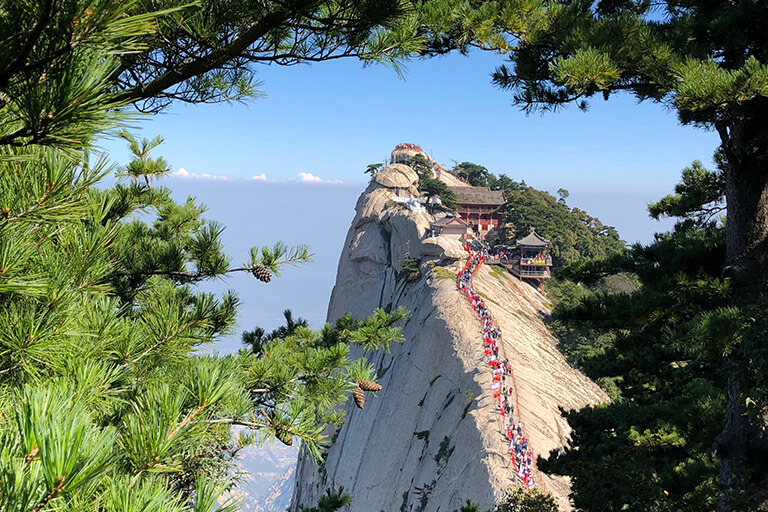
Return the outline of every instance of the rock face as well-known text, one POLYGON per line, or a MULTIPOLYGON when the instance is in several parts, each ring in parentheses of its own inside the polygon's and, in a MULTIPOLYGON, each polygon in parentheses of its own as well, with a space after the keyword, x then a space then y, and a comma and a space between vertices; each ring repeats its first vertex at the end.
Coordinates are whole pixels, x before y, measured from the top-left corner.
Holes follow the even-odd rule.
MULTIPOLYGON (((410 211, 389 201, 411 177, 400 163, 381 170, 357 202, 355 216, 345 242, 328 311, 329 322, 350 311, 355 318, 367 317, 377 306, 388 310, 402 305, 412 313, 402 327, 406 341, 392 346, 391 353, 359 351, 377 367, 379 382, 384 389, 367 400, 365 410, 357 410, 350 400, 346 408, 348 422, 331 434, 333 441, 321 466, 305 456, 299 457, 291 511, 314 505, 327 488, 343 488, 353 497, 350 512, 402 511, 451 512, 470 499, 485 511, 517 482, 512 472, 499 416, 489 389, 492 377, 484 358, 480 323, 456 287, 455 276, 467 255, 456 240, 426 237, 433 217, 426 213, 410 211), (409 283, 397 276, 402 260, 408 256, 421 259, 422 279, 409 283)), ((567 442, 568 428, 557 408, 572 409, 608 399, 595 384, 567 364, 541 319, 548 313, 546 299, 534 289, 501 270, 481 266, 473 285, 481 292, 504 334, 506 352, 513 366, 520 402, 520 414, 535 454, 546 454, 567 442)), ((553 494, 564 508, 568 508, 568 482, 561 478, 537 474, 539 488, 553 494)))

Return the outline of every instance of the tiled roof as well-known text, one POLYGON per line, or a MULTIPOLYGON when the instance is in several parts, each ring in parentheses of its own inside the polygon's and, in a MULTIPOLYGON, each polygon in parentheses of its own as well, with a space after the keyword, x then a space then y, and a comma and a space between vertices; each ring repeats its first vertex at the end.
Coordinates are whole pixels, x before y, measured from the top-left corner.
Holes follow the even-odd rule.
POLYGON ((530 230, 529 234, 522 238, 517 240, 516 242, 518 246, 541 247, 548 247, 551 242, 543 238, 536 233, 533 227, 530 230))
POLYGON ((443 227, 452 224, 458 225, 464 227, 469 227, 469 224, 463 220, 457 217, 448 216, 441 219, 431 223, 431 226, 436 227, 443 227))
POLYGON ((505 203, 503 192, 499 190, 491 190, 487 187, 476 187, 463 186, 459 187, 449 187, 456 197, 458 204, 473 204, 499 206, 505 203))

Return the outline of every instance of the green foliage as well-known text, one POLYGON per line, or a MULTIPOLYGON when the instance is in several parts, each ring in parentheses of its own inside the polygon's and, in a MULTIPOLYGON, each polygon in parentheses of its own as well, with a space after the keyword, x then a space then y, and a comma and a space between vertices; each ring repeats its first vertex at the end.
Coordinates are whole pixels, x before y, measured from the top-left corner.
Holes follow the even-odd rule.
POLYGON ((46 144, 74 149, 90 142, 95 132, 115 128, 128 118, 120 109, 128 102, 119 98, 114 89, 114 75, 120 72, 121 60, 143 49, 138 39, 153 32, 155 14, 135 11, 135 2, 104 1, 97 4, 81 1, 42 2, 27 0, 16 2, 3 2, 0 9, 0 93, 4 99, 0 105, 0 145, 46 144))
MULTIPOLYGON (((125 280, 136 250, 152 238, 155 230, 125 215, 145 207, 142 197, 149 189, 146 183, 132 185, 133 196, 125 194, 126 186, 97 190, 94 186, 108 168, 102 161, 92 166, 47 150, 16 151, 21 158, 1 163, 0 196, 10 198, 8 214, 0 222, 4 271, 0 288, 0 314, 5 326, 0 342, 0 407, 4 412, 0 427, 0 449, 4 476, 0 482, 0 502, 4 510, 40 510, 53 506, 76 509, 80 504, 102 498, 108 510, 130 510, 120 496, 132 493, 139 504, 146 497, 146 510, 175 510, 199 488, 216 484, 226 476, 227 461, 221 454, 229 450, 229 429, 215 420, 242 415, 249 405, 237 369, 229 361, 195 357, 192 350, 232 328, 237 300, 229 293, 219 298, 194 291, 157 267, 133 268, 134 284, 130 289, 125 280), (205 468, 208 482, 196 481, 198 471, 205 468)), ((180 247, 191 231, 183 224, 161 225, 164 242, 180 247)), ((152 193, 153 205, 145 211, 155 215, 178 208, 164 192, 152 193)), ((200 226, 199 208, 190 217, 191 226, 200 226)), ((200 511, 204 504, 190 501, 200 511)))
POLYGON ((304 245, 289 247, 281 242, 276 242, 272 247, 264 246, 259 249, 255 247, 251 248, 251 260, 243 264, 243 270, 251 271, 257 266, 263 266, 270 270, 270 272, 276 276, 280 277, 280 268, 285 265, 294 265, 310 261, 311 257, 308 246, 304 245))
POLYGON ((712 171, 705 169, 700 161, 694 161, 690 167, 684 169, 682 173, 682 181, 675 188, 675 194, 666 196, 657 202, 649 204, 648 208, 651 216, 656 219, 665 216, 683 218, 691 218, 701 223, 706 223, 712 220, 716 220, 718 215, 724 212, 725 178, 724 165, 722 153, 718 151, 714 156, 718 166, 718 171, 712 171))
POLYGON ((300 505, 301 512, 334 512, 351 503, 351 498, 348 494, 344 494, 344 488, 340 486, 338 491, 334 492, 330 489, 326 489, 326 494, 321 497, 316 507, 306 508, 304 506, 300 505))
POLYGON ((463 178, 472 186, 485 186, 489 187, 494 184, 495 178, 486 168, 480 165, 469 162, 464 162, 456 164, 450 172, 458 177, 463 178))
POLYGON ((434 266, 430 271, 430 275, 434 276, 438 279, 447 279, 456 280, 456 274, 442 266, 434 266))
POLYGON ((382 168, 384 164, 382 163, 372 163, 367 166, 365 172, 366 174, 370 174, 371 178, 372 179, 378 171, 382 168))
POLYGON ((566 203, 567 191, 560 189, 558 199, 546 192, 532 188, 523 182, 517 182, 503 174, 497 177, 482 166, 467 161, 455 166, 451 172, 458 176, 463 177, 473 186, 487 186, 495 190, 503 190, 507 202, 498 211, 503 214, 503 222, 515 227, 513 232, 506 234, 507 239, 501 239, 503 243, 513 244, 515 239, 520 238, 528 234, 530 227, 534 227, 540 235, 551 241, 550 253, 556 266, 593 258, 601 258, 623 250, 624 244, 615 228, 604 224, 598 219, 577 208, 569 208, 566 203))
POLYGON ((417 281, 421 278, 420 261, 415 258, 404 258, 401 264, 399 275, 408 282, 413 282, 417 281))
POLYGON ((257 355, 261 354, 265 345, 271 341, 283 339, 294 334, 299 327, 308 327, 308 323, 305 319, 301 318, 294 320, 291 309, 285 309, 283 313, 285 320, 285 325, 278 327, 268 334, 262 327, 257 327, 250 331, 244 331, 242 334, 242 340, 243 344, 249 346, 249 350, 253 353, 257 355))
POLYGON ((128 118, 121 109, 132 102, 145 111, 159 111, 175 100, 194 103, 231 101, 260 96, 259 83, 255 78, 257 64, 293 65, 342 58, 356 58, 368 63, 384 63, 399 69, 399 62, 424 50, 432 36, 421 29, 420 12, 403 0, 335 0, 331 3, 311 0, 298 3, 233 1, 224 3, 214 0, 195 2, 159 1, 150 4, 132 1, 105 0, 95 4, 81 0, 44 2, 27 0, 3 3, 0 12, 0 93, 5 99, 0 106, 0 144, 52 144, 73 149, 90 142, 94 134, 106 128, 115 129, 128 118))
POLYGON ((418 153, 410 158, 409 159, 407 165, 409 166, 418 174, 420 181, 426 179, 432 179, 433 175, 432 166, 428 159, 422 153, 418 153))
POLYGON ((572 449, 553 454, 539 465, 542 470, 571 476, 573 485, 572 497, 577 508, 590 511, 627 510, 631 511, 716 510, 718 497, 718 462, 711 449, 724 424, 726 368, 722 358, 734 350, 746 334, 745 313, 731 306, 731 283, 720 276, 725 256, 725 235, 723 226, 700 214, 705 204, 720 200, 690 184, 691 169, 686 169, 670 210, 686 212, 671 233, 657 234, 654 242, 647 246, 636 245, 607 259, 586 261, 563 269, 561 277, 582 282, 569 284, 568 299, 559 303, 552 316, 557 324, 580 342, 574 360, 592 379, 598 379, 610 390, 614 403, 565 413, 572 430, 572 449), (636 277, 638 283, 625 283, 627 272, 636 277))
POLYGON ((515 489, 507 494, 503 500, 495 507, 494 512, 558 512, 559 508, 553 497, 547 494, 544 494, 537 490, 531 490, 515 489))
POLYGON ((534 189, 524 183, 510 182, 503 185, 506 199, 505 205, 500 209, 504 216, 504 222, 513 224, 516 228, 515 238, 525 237, 531 227, 535 227, 537 233, 551 242, 550 250, 555 266, 592 258, 601 258, 622 250, 624 246, 615 228, 605 225, 598 219, 577 208, 569 208, 564 200, 559 201, 547 192, 534 189))
POLYGON ((150 179, 162 177, 170 172, 170 168, 165 159, 161 157, 152 159, 149 154, 151 150, 159 146, 164 141, 162 137, 158 136, 150 140, 144 138, 140 142, 128 131, 122 130, 118 133, 121 137, 128 141, 130 150, 134 158, 118 176, 128 176, 138 179, 143 179, 146 185, 149 185, 150 179))
POLYGON ((286 324, 265 336, 261 327, 243 334, 243 343, 251 346, 249 350, 242 350, 236 359, 237 365, 245 370, 243 380, 256 409, 262 412, 239 424, 247 426, 264 425, 281 441, 290 443, 291 436, 301 437, 304 448, 317 458, 320 454, 320 448, 326 442, 321 433, 327 424, 340 425, 344 418, 340 405, 346 401, 360 380, 375 381, 375 370, 366 360, 350 358, 350 348, 354 344, 366 350, 389 349, 390 344, 403 341, 401 330, 392 326, 408 316, 402 307, 387 313, 379 309, 370 318, 354 321, 350 315, 345 315, 333 325, 327 324, 321 329, 312 331, 301 318, 294 322, 289 311, 285 312, 286 324))
MULTIPOLYGON (((733 109, 768 94, 768 68, 764 63, 765 37, 749 29, 764 22, 764 13, 748 5, 689 3, 682 5, 664 2, 658 5, 636 1, 606 3, 537 4, 528 7, 528 19, 497 17, 491 22, 496 30, 505 31, 511 36, 497 47, 503 51, 509 51, 510 63, 499 67, 493 75, 495 84, 515 92, 515 101, 527 110, 552 109, 569 102, 577 102, 586 109, 585 99, 599 94, 606 98, 614 91, 629 91, 641 100, 653 100, 675 105, 682 121, 709 125, 736 113, 733 109), (655 16, 662 10, 664 17, 655 16)), ((502 2, 512 10, 516 7, 513 2, 502 2)))
POLYGON ((462 506, 459 510, 455 510, 454 512, 480 512, 480 510, 478 506, 474 504, 472 504, 470 500, 467 500, 466 504, 462 506))
POLYGON ((419 189, 429 196, 438 196, 440 199, 442 204, 442 208, 453 212, 458 206, 455 195, 448 187, 446 184, 439 180, 428 178, 424 178, 419 180, 419 189))
MULTIPOLYGON (((494 507, 493 512, 559 512, 559 508, 553 497, 536 490, 524 490, 516 487, 515 489, 507 493, 505 497, 494 507)), ((453 512, 480 512, 479 507, 467 500, 466 504, 462 506, 459 510, 453 512)))
POLYGON ((0 197, 8 207, 0 220, 0 318, 5 326, 0 339, 0 502, 2 510, 35 511, 56 507, 82 511, 85 504, 100 500, 106 510, 179 510, 212 511, 231 479, 227 471, 234 453, 247 442, 300 439, 306 450, 318 456, 324 425, 342 421, 334 407, 346 400, 356 380, 373 380, 373 370, 363 361, 348 360, 348 346, 354 342, 367 350, 386 349, 403 338, 393 324, 404 317, 404 311, 376 312, 371 318, 355 322, 345 316, 337 326, 313 333, 286 314, 287 326, 260 340, 261 352, 221 358, 195 355, 195 349, 232 330, 239 302, 232 292, 217 296, 195 290, 195 283, 264 265, 277 275, 282 265, 307 260, 307 248, 289 248, 281 243, 253 251, 248 265, 232 269, 219 241, 220 227, 202 218, 204 208, 189 200, 184 205, 173 202, 167 189, 148 184, 154 173, 130 176, 130 182, 97 189, 98 180, 110 169, 103 160, 90 164, 83 153, 79 160, 40 148, 13 151, 18 158, 0 162, 0 197), (233 444, 229 427, 238 424, 259 435, 233 444))
MULTIPOLYGON (((593 283, 579 283, 566 279, 556 277, 545 282, 544 287, 545 293, 557 312, 568 310, 574 308, 587 299, 599 295, 626 294, 635 292, 639 286, 638 278, 633 274, 624 272, 605 276, 593 283)), ((562 354, 573 364, 580 367, 588 360, 602 353, 614 343, 616 337, 613 333, 596 330, 577 322, 564 322, 554 315, 547 327, 558 339, 559 343, 558 347, 562 354)), ((612 398, 617 398, 612 392, 614 385, 611 379, 601 378, 597 381, 612 398)), ((573 267, 556 271, 556 275, 565 276, 573 267)))

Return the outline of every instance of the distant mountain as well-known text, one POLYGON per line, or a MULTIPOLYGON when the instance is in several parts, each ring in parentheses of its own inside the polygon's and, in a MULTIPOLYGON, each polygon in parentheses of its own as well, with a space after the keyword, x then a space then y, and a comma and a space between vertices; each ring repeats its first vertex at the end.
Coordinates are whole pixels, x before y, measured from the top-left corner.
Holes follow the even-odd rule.
POLYGON ((234 489, 228 495, 242 500, 242 511, 247 512, 283 512, 288 508, 293 490, 294 479, 293 477, 299 450, 295 447, 288 447, 281 444, 274 444, 262 447, 250 447, 241 451, 237 458, 238 466, 239 485, 234 489))
POLYGON ((294 484, 294 480, 295 464, 293 464, 287 470, 280 475, 254 506, 251 512, 283 512, 287 510, 290 505, 294 484))

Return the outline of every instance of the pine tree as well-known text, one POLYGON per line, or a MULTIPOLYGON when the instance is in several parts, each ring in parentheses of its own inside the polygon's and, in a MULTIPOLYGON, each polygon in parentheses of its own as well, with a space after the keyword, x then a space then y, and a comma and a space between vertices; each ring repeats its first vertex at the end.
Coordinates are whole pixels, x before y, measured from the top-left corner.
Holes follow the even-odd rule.
POLYGON ((236 502, 218 503, 222 492, 233 484, 228 472, 234 453, 249 443, 300 440, 304 449, 317 456, 324 441, 320 433, 327 424, 342 420, 335 407, 347 400, 358 381, 374 381, 373 371, 365 361, 345 358, 350 342, 375 350, 400 340, 400 332, 392 324, 402 319, 402 312, 380 313, 334 334, 304 330, 293 338, 294 352, 270 346, 266 353, 221 357, 197 355, 194 349, 232 331, 239 301, 233 292, 217 296, 197 291, 196 283, 246 271, 267 282, 285 265, 309 261, 309 249, 278 244, 254 248, 241 266, 232 265, 220 241, 222 226, 203 217, 205 208, 191 200, 177 204, 159 181, 171 166, 151 153, 163 139, 140 140, 123 131, 134 158, 123 168, 113 168, 106 157, 93 158, 91 143, 130 120, 130 104, 151 110, 174 98, 195 102, 241 97, 253 92, 244 66, 257 52, 272 56, 282 29, 301 33, 302 52, 293 62, 331 58, 323 48, 334 48, 334 56, 353 56, 371 60, 393 60, 411 50, 415 36, 394 26, 401 4, 336 3, 326 19, 309 30, 312 9, 326 9, 327 3, 286 7, 282 3, 260 4, 260 12, 198 4, 154 3, 155 12, 145 11, 147 4, 109 0, 102 2, 25 0, 0 4, 0 367, 0 510, 23 511, 55 510, 127 512, 235 510, 236 502), (99 181, 112 171, 122 178, 107 189, 99 181), (245 427, 238 440, 230 439, 233 424, 245 427), (267 47, 256 42, 269 31, 267 47), (243 47, 244 37, 255 37, 243 47))
MULTIPOLYGON (((526 20, 499 15, 495 24, 509 36, 497 47, 509 53, 509 64, 497 68, 493 79, 498 86, 513 91, 515 102, 529 112, 538 109, 555 109, 572 102, 586 108, 588 99, 597 95, 606 99, 618 92, 630 93, 639 100, 659 102, 676 110, 681 122, 716 131, 720 139, 725 172, 723 176, 727 201, 726 250, 723 272, 734 283, 731 304, 737 307, 751 307, 764 301, 768 283, 768 71, 768 40, 764 28, 768 22, 768 11, 761 2, 659 2, 606 0, 597 2, 539 3, 525 7, 526 20)), ((758 346, 768 347, 764 339, 753 347, 734 350, 723 363, 731 368, 727 385, 728 420, 715 445, 721 461, 720 479, 724 487, 736 493, 750 486, 766 487, 768 469, 762 461, 768 442, 763 434, 764 422, 748 413, 746 404, 752 399, 751 383, 742 376, 766 373, 758 346)), ((520 7, 519 2, 503 2, 509 11, 520 7)), ((766 415, 768 401, 754 404, 766 415)), ((721 505, 723 510, 730 509, 726 499, 721 505)), ((758 326, 752 335, 763 336, 758 326)))
POLYGON ((458 163, 451 169, 451 173, 461 178, 463 178, 472 186, 486 186, 490 187, 493 183, 495 179, 488 169, 480 165, 469 162, 461 162, 463 163, 458 163))
POLYGON ((455 211, 458 206, 455 195, 443 181, 430 178, 423 178, 419 180, 419 190, 430 196, 438 196, 441 201, 441 208, 448 211, 455 211))
POLYGON ((9 210, 0 223, 0 316, 2 320, 0 366, 0 448, 4 454, 0 462, 0 507, 4 510, 43 510, 55 506, 79 511, 98 499, 106 510, 213 510, 219 494, 229 485, 227 472, 232 454, 249 442, 267 442, 271 437, 289 445, 299 438, 306 451, 319 457, 324 426, 342 421, 337 408, 360 382, 373 382, 374 371, 365 361, 348 358, 351 342, 373 350, 401 341, 400 331, 392 325, 404 318, 404 311, 376 312, 371 318, 355 322, 346 317, 336 327, 313 331, 286 311, 287 326, 262 346, 261 354, 246 352, 230 357, 197 356, 194 349, 231 330, 239 301, 231 292, 218 297, 194 290, 195 283, 264 265, 277 275, 283 265, 309 260, 306 248, 289 248, 281 244, 251 250, 251 259, 239 268, 231 266, 219 241, 220 227, 201 217, 204 208, 192 203, 174 204, 166 188, 147 184, 157 175, 133 175, 113 188, 95 189, 100 177, 110 170, 105 161, 74 160, 51 150, 24 150, 14 152, 23 159, 1 162, 0 198, 9 210), (230 437, 232 424, 247 428, 235 445, 230 437))
POLYGON ((351 497, 347 494, 344 493, 344 489, 342 485, 336 493, 330 489, 326 489, 326 494, 320 497, 317 507, 307 508, 300 506, 302 512, 334 512, 351 503, 351 497))
MULTIPOLYGON (((755 308, 764 301, 768 282, 768 73, 768 40, 764 28, 768 23, 768 11, 762 2, 706 2, 690 0, 679 2, 649 2, 642 0, 583 2, 463 2, 459 0, 433 8, 423 7, 424 24, 434 33, 427 52, 437 54, 476 47, 506 53, 509 61, 495 70, 492 81, 501 88, 512 92, 514 103, 527 112, 558 109, 572 103, 586 110, 591 97, 608 99, 616 93, 629 93, 640 101, 656 101, 676 111, 682 123, 716 131, 720 139, 727 204, 726 255, 722 270, 733 283, 732 306, 755 308)), ((764 488, 768 479, 768 468, 762 461, 768 449, 768 439, 764 434, 764 417, 768 415, 768 401, 754 401, 753 384, 743 377, 766 373, 762 351, 768 349, 764 328, 756 325, 748 338, 756 341, 731 352, 721 363, 731 368, 727 385, 728 420, 716 445, 721 462, 720 483, 735 493, 748 487, 764 488), (754 407, 763 412, 755 416, 748 411, 754 407)), ((721 510, 730 509, 725 499, 721 510)))
MULTIPOLYGON (((722 200, 722 170, 710 171, 696 163, 683 172, 683 180, 674 193, 649 207, 654 216, 668 215, 680 218, 672 233, 657 234, 654 242, 647 246, 637 245, 608 259, 584 262, 563 270, 560 275, 590 285, 615 273, 635 273, 640 283, 634 290, 619 292, 598 288, 582 294, 578 300, 558 306, 553 315, 559 322, 586 326, 602 336, 599 343, 581 357, 579 365, 591 377, 611 386, 614 402, 565 414, 573 430, 571 447, 540 463, 541 470, 571 475, 573 504, 586 511, 613 511, 717 510, 718 504, 718 462, 711 449, 725 422, 725 386, 728 376, 721 358, 735 350, 748 327, 750 314, 731 305, 732 283, 720 275, 725 256, 725 229, 718 217, 712 217, 722 200)), ((753 510, 752 494, 731 502, 738 510, 753 510)))

